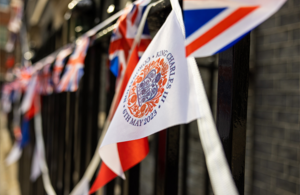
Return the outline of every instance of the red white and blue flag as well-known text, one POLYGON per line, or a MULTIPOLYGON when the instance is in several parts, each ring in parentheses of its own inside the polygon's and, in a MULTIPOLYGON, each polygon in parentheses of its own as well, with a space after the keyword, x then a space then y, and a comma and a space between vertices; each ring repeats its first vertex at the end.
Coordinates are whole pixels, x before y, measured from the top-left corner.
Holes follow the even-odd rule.
POLYGON ((89 46, 90 38, 85 36, 77 40, 76 46, 75 50, 70 57, 65 68, 65 70, 57 88, 57 92, 70 91, 77 91, 80 80, 84 73, 84 61, 86 56, 87 50, 89 46))
POLYGON ((19 80, 20 84, 21 91, 24 92, 27 90, 27 87, 32 76, 35 71, 33 67, 31 66, 27 67, 23 67, 20 69, 16 69, 15 72, 16 75, 18 80, 19 80))
POLYGON ((45 59, 45 60, 42 64, 43 68, 38 72, 38 90, 39 94, 44 95, 49 95, 53 93, 53 89, 54 89, 51 78, 51 73, 50 68, 55 58, 54 56, 50 56, 45 59))
POLYGON ((203 57, 212 55, 223 51, 232 46, 245 35, 276 12, 285 2, 287 0, 184 0, 183 4, 184 10, 184 21, 186 33, 186 40, 185 44, 186 50, 186 56, 203 57))
POLYGON ((71 46, 67 46, 67 47, 59 52, 57 56, 53 67, 52 78, 52 82, 54 86, 55 89, 57 87, 60 81, 60 76, 62 72, 68 56, 72 53, 72 48, 71 46))
MULTIPOLYGON (((150 1, 151 0, 138 0, 131 5, 125 8, 124 14, 118 19, 117 24, 117 28, 113 31, 109 51, 110 69, 114 75, 118 78, 122 77, 125 71, 134 39, 136 35, 137 31, 139 25, 144 12, 146 8, 150 1)), ((149 33, 148 26, 146 23, 142 34, 138 52, 139 56, 141 56, 151 41, 151 37, 149 33)))

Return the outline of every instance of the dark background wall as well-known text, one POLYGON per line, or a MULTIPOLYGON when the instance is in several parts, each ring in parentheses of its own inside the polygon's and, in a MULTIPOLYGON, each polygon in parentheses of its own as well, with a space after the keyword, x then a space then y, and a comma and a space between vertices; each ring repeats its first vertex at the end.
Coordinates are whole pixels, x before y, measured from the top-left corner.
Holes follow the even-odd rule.
POLYGON ((300 118, 299 100, 300 90, 299 86, 300 64, 300 0, 288 0, 281 10, 257 28, 254 32, 255 43, 254 62, 255 71, 254 84, 255 101, 254 108, 254 128, 253 141, 254 145, 253 152, 253 171, 252 194, 259 195, 264 195, 273 194, 280 195, 284 194, 289 195, 300 195, 300 180, 299 176, 300 168, 300 128, 299 124, 300 118))

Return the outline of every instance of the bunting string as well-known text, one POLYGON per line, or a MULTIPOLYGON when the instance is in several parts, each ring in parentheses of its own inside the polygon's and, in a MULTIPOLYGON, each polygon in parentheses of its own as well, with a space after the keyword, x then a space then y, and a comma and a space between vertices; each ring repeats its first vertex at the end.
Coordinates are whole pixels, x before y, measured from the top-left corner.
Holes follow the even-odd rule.
MULTIPOLYGON (((35 181, 38 177, 42 176, 44 188, 47 194, 56 195, 49 176, 49 172, 46 159, 42 125, 41 104, 40 95, 49 95, 53 93, 67 92, 66 123, 65 130, 67 139, 70 132, 70 91, 76 91, 75 114, 75 131, 78 131, 78 122, 79 82, 84 73, 84 61, 89 47, 93 44, 95 40, 103 35, 105 31, 95 34, 119 18, 116 24, 109 26, 105 32, 114 30, 109 51, 110 68, 117 79, 116 92, 94 154, 83 176, 69 195, 86 195, 94 192, 118 175, 125 179, 124 172, 144 158, 149 150, 147 136, 171 126, 197 120, 199 134, 213 190, 216 195, 228 194, 233 195, 238 195, 213 118, 207 98, 201 76, 194 57, 201 57, 215 54, 231 46, 248 32, 278 10, 286 0, 260 1, 250 2, 244 7, 246 0, 240 0, 232 4, 221 0, 212 2, 203 1, 186 1, 187 7, 184 11, 188 14, 201 12, 205 9, 227 4, 228 8, 220 9, 213 17, 201 22, 197 23, 199 28, 191 27, 183 19, 182 10, 177 0, 170 0, 173 10, 151 44, 150 33, 145 31, 147 17, 151 8, 162 2, 162 0, 149 4, 150 0, 139 0, 130 5, 94 27, 79 37, 72 43, 60 48, 31 66, 14 69, 13 75, 17 78, 13 81, 5 84, 2 90, 1 102, 5 111, 10 113, 13 101, 15 145, 6 159, 7 165, 15 162, 21 157, 22 149, 29 141, 29 120, 34 119, 34 126, 36 141, 32 163, 31 180, 35 181), (124 151, 133 153, 133 147, 143 145, 139 161, 123 163, 120 156, 127 156, 124 151), (90 190, 90 183, 100 162, 103 158, 98 177, 90 190), (105 182, 99 176, 103 166, 110 175, 105 182), (165 116, 171 109, 177 113, 170 117, 165 116), (126 145, 127 142, 144 140, 138 144, 126 145), (126 26, 129 21, 131 29, 127 31, 126 26), (143 52, 147 53, 147 63, 145 55, 141 57, 143 52), (181 105, 173 109, 172 104, 181 105), (22 93, 25 95, 20 103, 22 93), (166 29, 173 30, 171 34, 166 29), (166 118, 154 117, 160 115, 166 118), (144 114, 134 115, 138 112, 144 114), (121 126, 123 131, 119 131, 121 126)), ((21 8, 11 24, 15 33, 20 31, 19 23, 23 12, 21 8)), ((24 39, 22 52, 28 51, 28 45, 24 39)), ((24 60, 23 64, 32 64, 24 60)), ((21 32, 26 31, 23 25, 21 32)), ((193 14, 188 16, 194 18, 193 14)))

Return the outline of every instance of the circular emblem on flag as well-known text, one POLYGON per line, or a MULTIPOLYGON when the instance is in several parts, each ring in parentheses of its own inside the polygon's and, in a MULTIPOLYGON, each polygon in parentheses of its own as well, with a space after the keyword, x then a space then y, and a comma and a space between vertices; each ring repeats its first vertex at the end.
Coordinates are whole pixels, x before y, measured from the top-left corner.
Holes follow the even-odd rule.
POLYGON ((159 58, 153 61, 148 64, 140 71, 138 75, 135 79, 131 87, 129 92, 127 105, 130 112, 134 117, 139 118, 146 116, 153 111, 154 107, 156 107, 159 101, 165 90, 165 86, 168 80, 167 75, 169 69, 169 65, 165 61, 163 58, 159 58))
POLYGON ((129 82, 129 85, 124 93, 123 106, 123 116, 126 121, 130 124, 136 126, 140 126, 148 124, 159 113, 159 109, 162 107, 164 102, 165 102, 172 84, 173 84, 175 75, 175 61, 173 55, 166 50, 162 50, 153 55, 147 58, 143 63, 139 62, 139 63, 129 82))

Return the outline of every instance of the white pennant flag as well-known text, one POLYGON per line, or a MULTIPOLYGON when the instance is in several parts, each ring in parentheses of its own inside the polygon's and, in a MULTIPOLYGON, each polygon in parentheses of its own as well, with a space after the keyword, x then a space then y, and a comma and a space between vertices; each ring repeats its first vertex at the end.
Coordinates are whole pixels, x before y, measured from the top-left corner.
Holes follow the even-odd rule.
POLYGON ((198 103, 196 100, 196 92, 190 67, 187 64, 184 47, 184 37, 174 11, 172 11, 166 21, 153 40, 140 60, 132 75, 116 112, 100 148, 100 155, 107 166, 117 174, 123 176, 123 171, 121 166, 116 160, 117 156, 113 156, 109 146, 115 143, 138 139, 152 134, 169 127, 180 124, 189 122, 201 117, 198 103))
POLYGON ((101 146, 99 152, 102 159, 108 167, 121 177, 123 174, 122 166, 117 162, 118 157, 111 155, 110 147, 116 143, 126 141, 142 138, 164 129, 178 124, 187 123, 197 118, 200 137, 203 148, 214 193, 218 195, 228 194, 233 195, 237 195, 238 193, 232 178, 212 116, 206 96, 203 84, 194 58, 185 58, 186 54, 184 50, 184 36, 185 32, 181 13, 181 9, 177 0, 171 0, 173 9, 166 21, 153 40, 140 60, 132 75, 116 112, 101 146))

